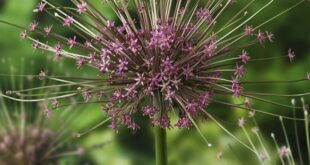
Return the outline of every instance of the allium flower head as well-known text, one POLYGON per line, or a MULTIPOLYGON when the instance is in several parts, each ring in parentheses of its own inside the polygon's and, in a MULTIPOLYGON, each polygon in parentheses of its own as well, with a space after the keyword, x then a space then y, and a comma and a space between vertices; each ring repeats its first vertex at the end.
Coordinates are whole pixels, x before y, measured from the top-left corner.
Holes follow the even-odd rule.
MULTIPOLYGON (((100 77, 75 83, 84 86, 78 91, 58 98, 64 98, 79 95, 83 97, 86 102, 91 102, 95 95, 101 95, 99 100, 103 98, 103 110, 111 120, 109 127, 115 129, 122 124, 134 130, 140 128, 134 120, 134 114, 140 113, 149 118, 152 124, 166 128, 177 127, 181 128, 191 126, 196 119, 203 116, 210 115, 205 111, 209 104, 216 103, 231 105, 216 99, 215 95, 224 95, 230 97, 246 97, 263 101, 245 89, 242 79, 246 72, 246 65, 252 61, 246 50, 247 46, 258 43, 263 46, 268 41, 272 42, 274 37, 271 32, 265 32, 259 29, 262 25, 248 25, 249 21, 270 4, 273 2, 268 2, 259 10, 251 14, 239 12, 229 20, 219 27, 217 23, 223 23, 221 16, 234 4, 232 0, 224 1, 209 1, 205 7, 199 7, 199 1, 173 0, 134 0, 131 5, 126 1, 107 0, 103 2, 113 9, 118 20, 110 20, 102 13, 86 1, 71 1, 77 6, 75 11, 69 10, 65 8, 59 9, 56 3, 43 0, 49 8, 48 13, 54 12, 55 18, 63 22, 63 27, 76 32, 73 36, 66 38, 56 33, 48 31, 49 35, 48 39, 54 40, 55 45, 46 45, 44 41, 40 41, 29 36, 28 39, 35 41, 39 44, 37 48, 43 48, 55 54, 56 58, 67 57, 76 61, 78 68, 91 67, 100 77), (157 98, 163 104, 159 107, 153 105, 153 98, 157 98), (176 123, 171 123, 170 118, 175 113, 178 119, 176 123), (242 45, 237 43, 245 38, 249 39, 249 43, 242 45), (132 14, 131 7, 137 18, 132 14)), ((35 21, 29 27, 29 32, 33 33, 44 34, 35 21)), ((289 52, 289 57, 293 58, 293 52, 289 52)), ((241 10, 245 11, 252 2, 241 10)), ((245 109, 249 108, 248 104, 245 109)))
MULTIPOLYGON (((85 153, 98 148, 102 148, 105 144, 104 143, 98 144, 85 148, 74 143, 76 137, 86 134, 88 132, 78 133, 74 124, 81 115, 76 113, 76 108, 73 103, 65 107, 64 111, 52 111, 64 104, 57 98, 38 102, 33 100, 25 102, 10 102, 10 100, 5 100, 4 98, 12 95, 12 91, 7 91, 5 96, 0 93, 0 165, 39 165, 58 164, 70 161, 69 165, 77 161, 70 160, 71 157, 76 159, 85 153)), ((41 71, 37 78, 33 75, 27 75, 27 80, 18 82, 18 86, 24 86, 33 87, 36 81, 41 81, 47 79, 45 72, 41 71)), ((15 89, 17 85, 13 83, 8 84, 1 78, 1 87, 9 87, 15 89)), ((15 70, 14 62, 12 65, 9 60, 3 59, 0 64, 10 63, 11 69, 11 76, 15 70)), ((12 82, 16 81, 16 75, 10 78, 12 82)), ((33 64, 27 66, 34 67, 33 64)), ((22 67, 24 61, 22 59, 22 67)), ((25 71, 25 68, 20 69, 25 71)), ((54 88, 53 90, 58 90, 54 88)))
MULTIPOLYGON (((57 164, 64 156, 77 156, 83 154, 80 150, 83 148, 69 147, 70 141, 64 139, 73 135, 70 129, 58 125, 55 129, 55 123, 50 122, 53 120, 55 122, 55 118, 52 118, 51 111, 37 111, 37 113, 31 113, 35 116, 35 120, 31 122, 31 115, 29 115, 30 106, 23 105, 19 106, 14 106, 11 104, 6 104, 2 97, 0 99, 1 109, 0 120, 1 124, 0 129, 0 163, 4 165, 22 165, 57 164), (25 106, 28 111, 25 111, 25 106)), ((33 109, 34 105, 30 108, 33 109)))

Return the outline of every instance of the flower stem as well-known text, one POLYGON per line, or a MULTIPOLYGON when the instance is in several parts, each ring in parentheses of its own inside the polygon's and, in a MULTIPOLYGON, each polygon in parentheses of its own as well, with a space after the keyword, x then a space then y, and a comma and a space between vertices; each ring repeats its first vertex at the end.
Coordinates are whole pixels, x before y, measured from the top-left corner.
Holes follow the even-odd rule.
POLYGON ((155 129, 155 147, 156 161, 156 165, 167 165, 167 154, 166 137, 166 130, 158 126, 156 126, 155 129))
MULTIPOLYGON (((160 127, 160 126, 156 126, 154 127, 155 137, 155 149, 156 165, 166 165, 168 164, 167 157, 167 153, 166 134, 166 130, 160 127)), ((163 111, 164 113, 164 107, 161 101, 161 95, 159 91, 156 91, 154 95, 153 102, 154 106, 156 106, 160 108, 161 115, 163 111)))

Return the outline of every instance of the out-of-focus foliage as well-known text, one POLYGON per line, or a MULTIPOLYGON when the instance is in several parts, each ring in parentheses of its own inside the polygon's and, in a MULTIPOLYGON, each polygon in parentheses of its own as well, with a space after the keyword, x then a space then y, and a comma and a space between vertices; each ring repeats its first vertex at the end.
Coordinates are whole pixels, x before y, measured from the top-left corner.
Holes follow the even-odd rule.
MULTIPOLYGON (((297 56, 292 65, 287 58, 265 62, 250 63, 247 67, 247 73, 244 80, 278 80, 297 79, 305 77, 307 71, 310 72, 310 20, 309 3, 304 3, 295 9, 279 17, 261 28, 275 33, 274 43, 268 44, 263 48, 257 45, 247 50, 252 57, 265 57, 286 55, 289 48, 293 49, 297 56)), ((212 148, 207 147, 202 139, 195 129, 174 130, 168 130, 168 144, 169 162, 174 165, 228 164, 259 164, 255 155, 241 145, 213 122, 200 122, 199 126, 204 134, 213 144, 212 148), (222 159, 216 159, 219 152, 223 153, 222 159)), ((139 132, 134 133, 122 128, 117 134, 103 125, 93 131, 81 137, 79 141, 83 146, 89 146, 109 142, 101 148, 88 152, 85 157, 85 162, 101 165, 107 164, 126 165, 154 165, 154 150, 151 126, 145 124, 139 132)), ((41 70, 58 75, 77 75, 90 74, 84 69, 77 71, 74 62, 59 62, 47 61, 42 52, 31 50, 31 43, 27 41, 22 41, 18 38, 21 30, 4 24, 0 24, 0 61, 4 61, 0 64, 0 74, 9 73, 10 69, 21 70, 23 74, 38 74, 41 70), (35 67, 22 67, 20 63, 23 58, 25 66, 33 63, 35 67)), ((26 26, 34 19, 53 23, 50 17, 34 17, 32 11, 39 1, 33 0, 0 0, 0 18, 19 25, 26 26)), ((247 143, 246 137, 238 125, 238 118, 248 115, 246 111, 218 105, 210 105, 209 110, 216 113, 225 127, 233 134, 247 143)), ((285 141, 278 118, 265 115, 257 114, 257 121, 266 140, 266 146, 274 145, 269 132, 275 132, 281 145, 285 141)), ((79 107, 79 111, 87 111, 84 116, 75 126, 82 131, 86 130, 100 122, 104 117, 99 105, 84 107, 79 107)), ((303 85, 279 84, 275 85, 268 85, 245 86, 253 91, 259 91, 285 93, 296 93, 309 90, 309 84, 303 85)), ((256 24, 261 23, 291 6, 298 1, 283 1, 277 0, 264 12, 256 17, 252 22, 256 24)), ((291 110, 267 104, 263 104, 256 102, 255 106, 260 109, 287 114, 291 114, 291 110)), ((9 89, 12 83, 9 77, 1 76, 0 81, 1 90, 9 89)), ((102 5, 101 1, 93 1, 109 18, 113 19, 112 11, 102 5)), ((291 97, 280 97, 274 101, 290 104, 291 97)), ((256 11, 263 2, 259 1, 247 12, 256 11)), ((293 131, 288 131, 289 139, 294 141, 293 131)), ((277 152, 274 147, 268 147, 275 156, 277 152)), ((247 3, 247 0, 237 0, 240 5, 247 3)), ((286 124, 289 130, 293 125, 289 120, 286 124)), ((303 129, 299 129, 300 137, 304 137, 303 129)), ((306 95, 305 100, 310 104, 310 97, 306 95)), ((239 102, 242 100, 234 99, 229 101, 239 102)), ((223 16, 230 17, 229 11, 223 16)), ((301 138, 301 144, 305 143, 304 138, 301 138)), ((67 35, 68 31, 63 31, 63 35, 67 35)), ((305 151, 303 145, 301 150, 305 151)), ((303 122, 298 124, 302 126, 303 122)), ((291 147, 295 149, 296 145, 291 147)), ((251 128, 249 125, 249 133, 251 128)))

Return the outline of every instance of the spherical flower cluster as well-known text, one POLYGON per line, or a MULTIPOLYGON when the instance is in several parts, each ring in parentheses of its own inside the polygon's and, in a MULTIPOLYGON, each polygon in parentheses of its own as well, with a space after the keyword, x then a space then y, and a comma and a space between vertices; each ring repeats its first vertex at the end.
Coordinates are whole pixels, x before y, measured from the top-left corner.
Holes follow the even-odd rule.
MULTIPOLYGON (((28 38, 34 42, 34 48, 54 52, 56 59, 67 57, 76 61, 77 67, 81 68, 86 65, 94 69, 101 77, 97 78, 95 82, 77 82, 84 85, 81 90, 69 96, 82 95, 86 102, 90 102, 95 94, 100 96, 98 100, 103 100, 103 110, 111 120, 110 128, 117 129, 119 125, 125 125, 133 130, 140 129, 134 118, 135 114, 140 113, 149 118, 152 124, 165 128, 177 127, 181 128, 190 127, 197 118, 208 115, 205 111, 210 103, 224 103, 213 96, 222 95, 237 97, 243 96, 254 99, 258 97, 245 91, 244 84, 241 80, 246 71, 246 65, 253 59, 245 49, 248 45, 258 43, 263 46, 268 41, 272 42, 274 37, 271 32, 264 32, 258 29, 260 26, 254 27, 246 24, 261 10, 248 17, 246 21, 236 18, 248 16, 238 14, 221 27, 217 26, 223 11, 235 3, 230 0, 221 5, 216 2, 211 2, 202 8, 198 8, 199 2, 179 0, 159 1, 145 1, 139 0, 133 1, 133 7, 137 16, 135 19, 129 10, 128 1, 103 1, 113 9, 118 19, 118 23, 108 19, 92 5, 85 1, 72 1, 76 6, 76 12, 65 8, 59 9, 56 3, 43 0, 38 7, 38 11, 54 12, 55 18, 63 22, 63 27, 72 30, 77 33, 68 39, 53 32, 52 25, 41 29, 36 21, 31 22, 28 30, 21 33, 21 38, 28 38), (44 35, 55 41, 55 45, 45 44, 46 42, 30 37, 34 33, 44 35), (243 46, 238 44, 243 38, 248 38, 250 42, 243 46), (173 124, 170 118, 174 114, 178 120, 173 124), (159 101, 162 105, 153 105, 154 99, 159 101), (79 15, 83 15, 90 19, 85 19, 79 15), (79 50, 79 54, 72 50, 79 50), (229 32, 224 31, 231 28, 229 32), (44 9, 47 5, 49 9, 44 9)), ((289 56, 291 62, 295 55, 290 49, 289 56)), ((40 73, 41 80, 46 74, 40 73)), ((53 104, 57 107, 58 103, 53 100, 53 104)), ((262 9, 266 7, 271 3, 267 3, 262 9)), ((65 98, 63 95, 58 98, 65 98)))
MULTIPOLYGON (((0 165, 30 165, 53 164, 57 164, 65 157, 81 155, 86 151, 83 148, 72 145, 68 138, 72 132, 70 128, 57 127, 56 130, 49 120, 53 117, 52 112, 46 108, 42 111, 32 112, 36 118, 32 121, 29 120, 30 118, 28 114, 12 105, 8 106, 1 96, 0 98, 1 106, 2 106, 1 111, 5 113, 0 114, 1 119, 0 134, 0 165), (12 114, 9 114, 7 109, 11 109, 12 114)), ((28 111, 28 106, 24 106, 28 111)), ((36 106, 32 106, 32 108, 36 106)))
POLYGON ((0 134, 0 154, 4 157, 0 159, 1 164, 8 164, 6 165, 13 164, 38 164, 55 163, 57 158, 49 160, 50 156, 46 157, 47 152, 46 148, 50 147, 53 140, 56 135, 55 132, 45 129, 37 128, 27 128, 27 134, 21 134, 20 130, 15 130, 5 134, 0 134))

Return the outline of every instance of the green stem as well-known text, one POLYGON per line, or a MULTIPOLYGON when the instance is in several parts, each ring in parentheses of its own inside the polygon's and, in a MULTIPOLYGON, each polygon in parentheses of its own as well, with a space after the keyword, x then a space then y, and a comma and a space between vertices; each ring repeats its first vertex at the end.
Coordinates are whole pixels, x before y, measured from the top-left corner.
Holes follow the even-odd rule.
MULTIPOLYGON (((156 165, 166 165, 168 164, 167 155, 167 151, 166 134, 166 130, 160 127, 160 126, 156 126, 154 127, 155 137, 155 149, 156 165)), ((156 91, 154 95, 153 104, 158 107, 160 108, 160 115, 163 114, 164 110, 164 107, 161 101, 161 95, 159 91, 156 91)))
POLYGON ((156 161, 156 165, 166 165, 168 164, 167 157, 167 153, 166 136, 166 130, 160 127, 156 126, 155 129, 155 147, 156 161))

